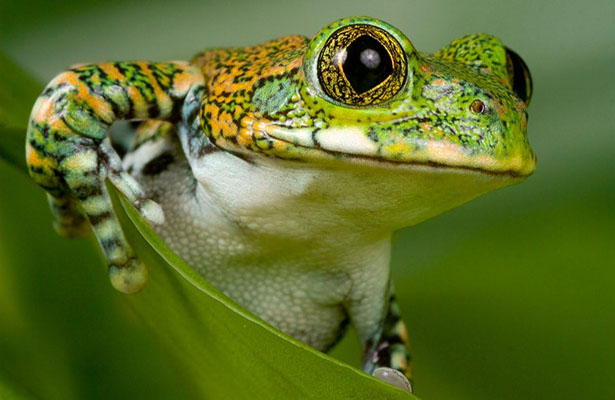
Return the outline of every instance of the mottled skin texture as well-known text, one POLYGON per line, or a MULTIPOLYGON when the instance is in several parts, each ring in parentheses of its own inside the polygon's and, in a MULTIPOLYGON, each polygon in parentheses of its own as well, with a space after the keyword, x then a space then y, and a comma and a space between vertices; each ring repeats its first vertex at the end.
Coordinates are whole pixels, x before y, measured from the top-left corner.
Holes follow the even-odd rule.
POLYGON ((340 20, 321 30, 311 41, 301 36, 289 36, 254 47, 206 50, 187 63, 120 62, 77 66, 59 75, 49 84, 34 106, 27 135, 27 160, 32 178, 47 191, 59 233, 71 236, 86 234, 90 223, 107 257, 113 286, 126 293, 140 291, 147 278, 146 268, 132 252, 117 221, 104 183, 107 178, 141 213, 173 249, 206 278, 232 298, 293 337, 324 351, 332 348, 350 321, 356 329, 364 348, 364 370, 409 390, 408 336, 395 304, 389 269, 391 232, 417 223, 494 189, 521 181, 535 170, 535 158, 526 136, 527 110, 531 93, 530 73, 519 57, 491 35, 475 34, 459 39, 432 55, 419 53, 402 33, 382 21, 362 17, 340 20), (129 153, 121 161, 106 136, 106 130, 115 120, 142 120, 129 153))

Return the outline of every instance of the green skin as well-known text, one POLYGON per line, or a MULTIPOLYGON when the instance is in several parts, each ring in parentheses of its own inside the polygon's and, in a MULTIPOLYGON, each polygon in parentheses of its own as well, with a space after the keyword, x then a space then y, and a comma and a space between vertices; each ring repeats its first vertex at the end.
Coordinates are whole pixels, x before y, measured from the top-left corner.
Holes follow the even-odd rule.
POLYGON ((364 371, 411 391, 407 336, 395 304, 389 269, 391 232, 413 225, 491 190, 521 181, 534 171, 536 159, 526 136, 527 110, 532 91, 530 74, 522 60, 491 35, 475 34, 457 40, 433 55, 419 53, 401 32, 380 20, 358 17, 340 20, 324 28, 311 40, 294 35, 253 47, 202 51, 189 63, 122 62, 78 66, 60 75, 50 83, 34 106, 27 135, 27 160, 32 178, 47 190, 59 233, 74 237, 88 232, 90 223, 107 257, 113 286, 125 293, 137 293, 147 281, 147 269, 133 253, 120 228, 104 183, 108 178, 180 256, 227 295, 285 332, 323 351, 331 349, 350 321, 356 328, 364 348, 364 371), (351 49, 359 29, 382 45, 381 57, 391 57, 391 71, 366 90, 354 90, 351 72, 336 63, 339 48, 351 49), (121 160, 106 137, 106 130, 115 120, 144 120, 127 155, 121 160))

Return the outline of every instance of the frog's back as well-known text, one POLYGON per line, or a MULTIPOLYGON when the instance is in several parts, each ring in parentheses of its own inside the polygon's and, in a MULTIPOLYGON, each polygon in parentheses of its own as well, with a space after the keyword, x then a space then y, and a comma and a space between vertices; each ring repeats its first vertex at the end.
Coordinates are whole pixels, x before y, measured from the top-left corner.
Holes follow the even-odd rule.
POLYGON ((206 80, 206 84, 209 89, 208 93, 216 96, 231 95, 238 97, 237 92, 244 93, 253 88, 258 80, 286 73, 295 75, 299 72, 303 55, 308 44, 308 39, 300 35, 289 35, 256 46, 215 49, 207 49, 197 54, 190 62, 200 67, 206 80))

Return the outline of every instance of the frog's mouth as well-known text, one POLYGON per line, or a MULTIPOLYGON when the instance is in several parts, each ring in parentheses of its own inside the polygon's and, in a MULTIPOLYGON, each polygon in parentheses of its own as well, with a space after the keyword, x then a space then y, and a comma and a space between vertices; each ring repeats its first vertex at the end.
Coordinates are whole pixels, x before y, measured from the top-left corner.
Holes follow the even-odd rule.
POLYGON ((350 161, 388 166, 393 168, 406 167, 424 167, 442 169, 452 169, 470 171, 486 174, 511 178, 525 178, 533 173, 535 169, 535 157, 525 159, 518 155, 500 159, 493 156, 482 154, 470 154, 460 145, 443 141, 402 141, 393 145, 383 146, 372 140, 361 129, 345 128, 341 129, 331 128, 321 130, 305 128, 289 130, 275 125, 268 125, 265 130, 268 137, 294 147, 299 158, 322 158, 346 159, 350 161))

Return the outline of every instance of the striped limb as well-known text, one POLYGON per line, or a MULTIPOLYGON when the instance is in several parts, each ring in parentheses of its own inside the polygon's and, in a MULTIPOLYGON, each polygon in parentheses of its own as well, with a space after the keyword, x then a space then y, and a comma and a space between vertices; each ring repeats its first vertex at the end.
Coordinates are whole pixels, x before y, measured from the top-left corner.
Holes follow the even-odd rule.
POLYGON ((378 378, 408 391, 412 393, 411 376, 411 371, 408 336, 405 325, 400 316, 398 307, 393 293, 391 289, 387 313, 385 317, 382 327, 379 331, 365 342, 364 347, 364 352, 362 369, 378 378))
POLYGON ((118 62, 78 66, 61 74, 51 81, 34 105, 27 132, 26 157, 31 177, 47 191, 50 204, 55 217, 55 228, 60 234, 68 236, 81 236, 89 231, 87 221, 89 221, 107 260, 112 284, 116 289, 125 293, 135 293, 143 287, 147 278, 146 268, 135 256, 122 231, 112 205, 105 183, 107 179, 131 202, 148 222, 156 224, 165 221, 160 205, 148 199, 144 190, 122 167, 121 160, 111 146, 106 134, 107 128, 114 122, 120 120, 155 119, 173 122, 178 121, 185 96, 190 89, 203 83, 203 78, 198 68, 185 63, 118 62))

